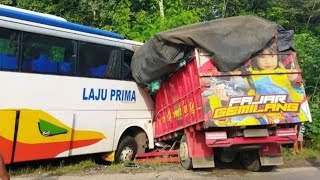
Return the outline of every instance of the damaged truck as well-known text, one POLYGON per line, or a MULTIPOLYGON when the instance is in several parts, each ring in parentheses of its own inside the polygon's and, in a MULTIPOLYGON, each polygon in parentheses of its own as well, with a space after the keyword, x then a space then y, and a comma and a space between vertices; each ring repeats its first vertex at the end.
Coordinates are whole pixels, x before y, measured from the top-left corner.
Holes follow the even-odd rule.
MULTIPOLYGON (((243 166, 250 171, 271 170, 274 166, 283 164, 281 153, 281 145, 294 143, 297 139, 296 125, 311 120, 311 116, 297 59, 297 54, 293 45, 293 31, 287 31, 279 25, 264 19, 252 16, 240 16, 210 21, 178 28, 159 33, 145 43, 133 56, 131 67, 133 76, 138 84, 148 89, 153 95, 155 103, 155 109, 153 125, 155 142, 163 146, 167 145, 171 151, 178 152, 178 160, 185 169, 215 167, 215 159, 224 162, 240 161, 243 166)), ((137 154, 137 158, 149 158, 148 153, 137 154)), ((167 158, 174 154, 167 153, 167 158)))

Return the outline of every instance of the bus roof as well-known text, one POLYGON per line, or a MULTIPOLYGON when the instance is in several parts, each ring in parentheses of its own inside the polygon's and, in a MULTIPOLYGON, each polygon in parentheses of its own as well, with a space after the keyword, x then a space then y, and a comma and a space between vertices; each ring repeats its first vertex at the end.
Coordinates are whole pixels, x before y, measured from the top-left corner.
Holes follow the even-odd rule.
POLYGON ((26 10, 24 11, 17 8, 7 8, 7 6, 0 5, 0 16, 3 16, 16 19, 32 22, 58 27, 77 31, 93 34, 119 39, 124 39, 124 37, 116 33, 106 31, 91 27, 65 21, 64 22, 63 18, 59 18, 56 16, 50 16, 40 13, 30 13, 30 12, 26 10))

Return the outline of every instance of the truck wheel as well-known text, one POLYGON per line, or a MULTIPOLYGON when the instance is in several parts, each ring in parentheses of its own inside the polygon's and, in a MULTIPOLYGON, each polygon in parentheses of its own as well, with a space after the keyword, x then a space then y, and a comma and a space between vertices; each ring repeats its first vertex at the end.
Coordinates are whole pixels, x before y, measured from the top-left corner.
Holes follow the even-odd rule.
POLYGON ((120 163, 118 162, 129 161, 133 160, 137 152, 137 144, 134 138, 130 136, 127 136, 123 138, 118 146, 117 150, 116 151, 115 158, 115 162, 120 163))
POLYGON ((192 168, 192 160, 189 155, 189 150, 186 136, 184 135, 183 135, 180 141, 179 154, 179 155, 181 166, 187 170, 193 169, 192 168))
POLYGON ((245 151, 245 152, 240 153, 241 163, 244 167, 245 168, 250 171, 255 172, 256 172, 260 171, 262 167, 260 161, 259 155, 257 151, 245 151))

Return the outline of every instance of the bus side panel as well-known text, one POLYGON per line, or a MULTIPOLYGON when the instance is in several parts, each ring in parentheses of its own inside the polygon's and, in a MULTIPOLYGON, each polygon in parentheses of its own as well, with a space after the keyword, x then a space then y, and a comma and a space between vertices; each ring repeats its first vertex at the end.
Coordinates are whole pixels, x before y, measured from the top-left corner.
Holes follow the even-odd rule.
POLYGON ((0 110, 0 152, 3 157, 5 164, 9 164, 11 162, 14 140, 15 125, 16 119, 16 111, 6 110, 0 110))
POLYGON ((104 136, 101 132, 74 129, 74 116, 72 112, 59 111, 45 112, 37 110, 20 110, 19 126, 15 151, 14 156, 14 162, 19 162, 31 160, 49 159, 57 157, 66 157, 70 155, 69 149, 73 149, 94 144, 104 138, 104 136))
POLYGON ((150 111, 140 111, 142 110, 130 111, 121 110, 117 111, 117 118, 116 120, 114 141, 113 150, 116 150, 117 147, 120 139, 124 132, 129 128, 134 127, 138 127, 142 129, 147 135, 148 140, 149 144, 149 149, 153 149, 154 147, 154 140, 153 135, 154 131, 152 125, 153 113, 150 109, 150 111))
POLYGON ((95 153, 102 152, 112 151, 115 127, 116 111, 77 111, 76 116, 73 127, 73 134, 71 140, 70 155, 75 155, 95 153))
POLYGON ((201 92, 197 67, 195 59, 192 59, 187 65, 171 76, 170 80, 162 82, 161 88, 156 95, 156 118, 154 126, 155 128, 155 137, 157 137, 180 130, 187 126, 203 121, 203 110, 202 105, 201 92))
MULTIPOLYGON (((72 114, 64 112, 58 112, 54 113, 52 112, 50 113, 56 116, 54 117, 45 112, 37 110, 21 110, 20 112, 19 125, 16 146, 14 157, 14 162, 19 162, 31 160, 47 159, 56 157, 59 153, 70 150, 70 141, 72 133, 72 114)), ((59 157, 64 157, 68 155, 68 151, 62 156, 59 157)))

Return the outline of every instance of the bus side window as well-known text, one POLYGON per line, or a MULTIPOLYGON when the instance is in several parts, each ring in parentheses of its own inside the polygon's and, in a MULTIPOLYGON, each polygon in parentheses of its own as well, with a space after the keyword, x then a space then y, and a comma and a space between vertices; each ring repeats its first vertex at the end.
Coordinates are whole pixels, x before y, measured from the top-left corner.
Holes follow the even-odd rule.
POLYGON ((105 50, 103 45, 101 45, 90 43, 80 42, 79 47, 79 75, 83 77, 91 77, 102 78, 105 74, 107 67, 108 59, 106 55, 106 50, 105 50))
POLYGON ((124 80, 133 81, 133 78, 131 68, 131 62, 133 54, 133 52, 128 50, 125 50, 124 53, 124 61, 122 67, 122 79, 124 80))
POLYGON ((29 33, 25 33, 23 37, 24 37, 23 42, 23 50, 22 71, 25 72, 62 75, 75 75, 75 61, 76 57, 74 56, 75 52, 75 45, 76 45, 75 41, 54 37, 44 35, 29 33))
POLYGON ((79 75, 82 77, 104 78, 111 79, 120 79, 120 68, 119 66, 121 62, 122 55, 122 51, 118 48, 113 47, 105 45, 81 42, 79 48, 79 75))
POLYGON ((18 32, 16 31, 4 28, 0 28, 0 70, 11 71, 18 71, 18 58, 17 54, 18 44, 18 32))

